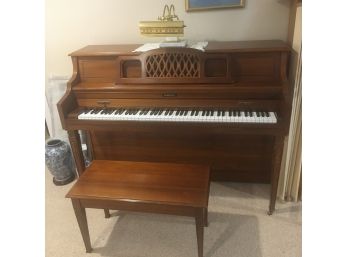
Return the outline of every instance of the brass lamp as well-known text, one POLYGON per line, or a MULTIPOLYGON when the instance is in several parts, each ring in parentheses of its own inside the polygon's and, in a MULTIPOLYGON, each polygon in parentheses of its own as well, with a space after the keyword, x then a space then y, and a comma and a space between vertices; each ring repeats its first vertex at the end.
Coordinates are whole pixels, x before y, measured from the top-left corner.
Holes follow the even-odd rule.
POLYGON ((154 21, 139 21, 139 27, 141 35, 153 37, 166 37, 170 39, 169 41, 173 41, 178 40, 178 37, 182 37, 184 34, 184 26, 185 28, 184 22, 179 20, 178 16, 175 14, 175 10, 174 5, 165 5, 162 16, 158 17, 158 20, 154 21))

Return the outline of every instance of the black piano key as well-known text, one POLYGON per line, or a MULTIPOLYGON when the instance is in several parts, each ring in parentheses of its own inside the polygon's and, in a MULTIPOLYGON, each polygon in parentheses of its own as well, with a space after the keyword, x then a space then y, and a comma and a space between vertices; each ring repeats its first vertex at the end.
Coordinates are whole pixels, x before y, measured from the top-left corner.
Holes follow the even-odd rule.
POLYGON ((82 114, 86 114, 91 110, 84 109, 79 111, 79 115, 82 114))
POLYGON ((261 117, 265 117, 265 113, 263 112, 261 112, 261 117))
POLYGON ((180 110, 177 110, 175 113, 176 116, 179 116, 180 112, 180 110))
POLYGON ((221 113, 223 118, 225 115, 225 111, 221 111, 223 112, 221 113))
POLYGON ((89 112, 93 110, 89 108, 88 109, 84 109, 83 112, 85 114, 89 113, 89 112))
POLYGON ((269 112, 265 112, 266 117, 267 117, 271 116, 269 114, 269 112))
POLYGON ((241 115, 241 111, 238 110, 237 112, 237 116, 240 117, 241 115))
POLYGON ((258 117, 260 117, 260 112, 258 110, 256 113, 257 118, 258 117))
POLYGON ((229 113, 229 117, 232 117, 232 111, 230 110, 227 112, 229 113))

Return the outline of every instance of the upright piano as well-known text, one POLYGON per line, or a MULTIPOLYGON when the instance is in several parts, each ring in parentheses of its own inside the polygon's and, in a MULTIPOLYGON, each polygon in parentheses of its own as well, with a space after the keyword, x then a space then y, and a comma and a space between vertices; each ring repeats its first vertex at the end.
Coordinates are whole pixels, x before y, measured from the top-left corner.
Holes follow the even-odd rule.
POLYGON ((79 131, 85 131, 88 136, 92 159, 186 163, 210 165, 212 174, 212 180, 271 184, 269 214, 274 212, 284 138, 288 133, 291 112, 292 92, 288 77, 289 58, 291 48, 281 40, 264 41, 210 42, 204 51, 185 47, 166 47, 143 52, 132 52, 141 45, 90 45, 70 54, 73 65, 73 74, 67 85, 66 93, 57 105, 63 129, 67 130, 78 173, 82 174, 85 168, 84 157, 82 153, 79 131))

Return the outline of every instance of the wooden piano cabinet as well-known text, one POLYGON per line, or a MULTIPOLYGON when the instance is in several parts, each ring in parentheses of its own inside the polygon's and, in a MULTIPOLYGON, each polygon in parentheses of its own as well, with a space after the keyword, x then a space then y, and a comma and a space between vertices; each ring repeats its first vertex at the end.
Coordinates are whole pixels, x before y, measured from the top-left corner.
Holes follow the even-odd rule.
POLYGON ((280 136, 276 136, 275 138, 273 151, 271 181, 271 182, 270 204, 268 214, 272 215, 275 209, 275 208, 277 193, 279 178, 281 163, 284 144, 284 137, 280 136))
POLYGON ((120 160, 154 162, 165 162, 199 164, 209 165, 211 168, 211 179, 219 181, 251 182, 262 183, 270 183, 270 177, 272 166, 273 140, 272 136, 256 135, 239 135, 218 133, 214 130, 210 131, 192 130, 182 129, 172 125, 172 127, 152 127, 149 129, 142 129, 140 125, 130 130, 115 129, 111 131, 93 131, 90 133, 94 159, 109 160, 120 160))
POLYGON ((80 136, 78 131, 76 130, 68 130, 68 136, 70 144, 75 162, 77 171, 79 176, 81 176, 85 169, 85 163, 82 151, 80 136))
MULTIPOLYGON (((140 45, 110 45, 88 46, 70 54, 73 62, 73 77, 69 80, 66 93, 58 104, 58 109, 63 129, 67 129, 79 176, 86 170, 78 134, 78 130, 85 130, 90 137, 90 150, 94 160, 142 161, 147 162, 197 164, 210 166, 212 180, 271 184, 269 214, 274 213, 283 146, 283 141, 289 129, 292 99, 292 88, 288 80, 289 64, 291 49, 286 43, 278 40, 259 40, 261 41, 209 42, 204 52, 188 48, 161 48, 148 51, 144 53, 132 52, 140 45), (80 120, 78 116, 83 109, 112 109, 114 108, 167 108, 178 109, 264 111, 275 113, 277 120, 275 124, 253 123, 231 123, 177 122, 80 120)), ((108 216, 107 209, 104 214, 108 216)))

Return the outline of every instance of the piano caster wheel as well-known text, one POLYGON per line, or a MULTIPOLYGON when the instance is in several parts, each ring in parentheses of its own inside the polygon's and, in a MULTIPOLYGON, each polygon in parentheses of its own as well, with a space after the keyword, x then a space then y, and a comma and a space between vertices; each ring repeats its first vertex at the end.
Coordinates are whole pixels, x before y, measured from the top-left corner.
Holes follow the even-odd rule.
POLYGON ((273 214, 273 209, 272 211, 270 210, 266 213, 270 216, 273 214))

